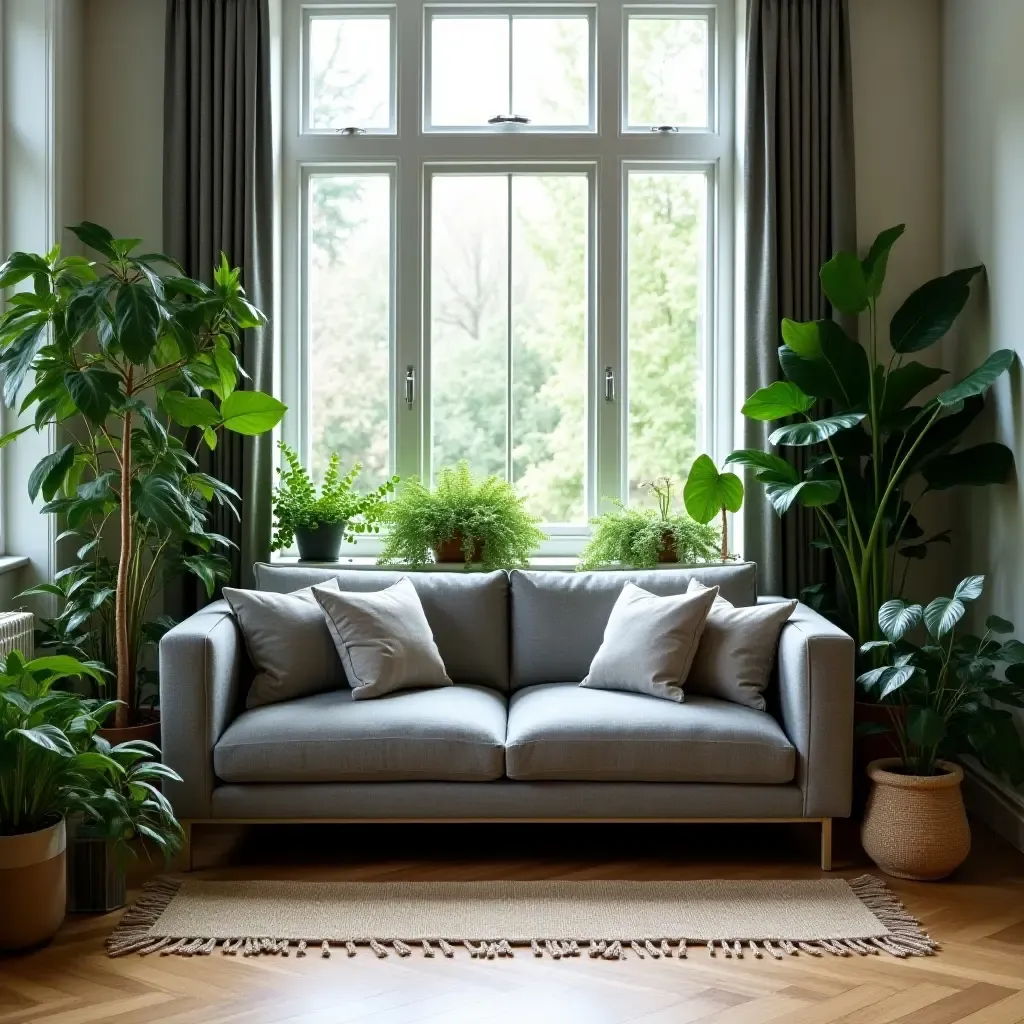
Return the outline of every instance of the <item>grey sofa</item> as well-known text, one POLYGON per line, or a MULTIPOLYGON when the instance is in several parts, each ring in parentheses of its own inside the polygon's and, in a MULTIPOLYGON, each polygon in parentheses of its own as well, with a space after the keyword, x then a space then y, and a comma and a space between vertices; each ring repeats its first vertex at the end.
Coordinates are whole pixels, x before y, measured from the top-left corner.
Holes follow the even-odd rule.
POLYGON ((753 563, 701 568, 581 573, 546 571, 409 573, 258 564, 258 589, 285 593, 336 577, 342 590, 379 590, 406 574, 414 582, 453 686, 354 702, 347 688, 246 711, 245 700, 251 673, 240 632, 225 601, 215 602, 169 631, 159 645, 164 758, 184 779, 165 790, 186 826, 207 822, 572 820, 577 821, 808 821, 822 823, 822 867, 830 868, 831 818, 850 814, 854 649, 852 638, 802 604, 782 630, 767 712, 696 695, 679 704, 638 694, 578 688, 600 643, 611 608, 626 579, 658 594, 682 593, 693 576, 739 606, 757 602, 753 563))

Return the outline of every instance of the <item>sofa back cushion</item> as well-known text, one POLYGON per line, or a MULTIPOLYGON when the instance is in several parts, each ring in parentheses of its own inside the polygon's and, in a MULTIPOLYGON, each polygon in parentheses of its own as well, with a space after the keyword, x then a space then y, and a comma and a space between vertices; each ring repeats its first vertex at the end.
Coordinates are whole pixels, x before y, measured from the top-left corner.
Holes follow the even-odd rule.
POLYGON ((612 608, 627 580, 656 595, 663 596, 685 593, 691 578, 708 587, 719 586, 721 595, 737 607, 756 604, 756 564, 739 563, 705 568, 578 572, 512 570, 510 575, 511 597, 511 688, 515 690, 530 685, 555 682, 580 682, 587 674, 601 642, 612 608))
POLYGON ((502 570, 488 573, 441 572, 410 572, 390 570, 352 570, 259 563, 254 566, 257 588, 264 591, 289 592, 336 578, 340 591, 369 592, 385 590, 406 576, 411 581, 417 592, 447 673, 454 683, 482 685, 505 692, 509 689, 508 610, 508 578, 502 570))

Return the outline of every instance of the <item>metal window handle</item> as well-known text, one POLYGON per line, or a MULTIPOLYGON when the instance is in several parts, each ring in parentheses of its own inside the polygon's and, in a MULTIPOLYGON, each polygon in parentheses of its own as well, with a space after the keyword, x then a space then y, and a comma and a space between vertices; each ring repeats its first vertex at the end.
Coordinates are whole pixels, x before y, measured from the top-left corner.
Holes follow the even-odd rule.
POLYGON ((408 408, 412 410, 415 400, 415 369, 412 365, 408 365, 406 370, 405 377, 405 401, 408 408))
POLYGON ((348 126, 336 130, 336 133, 348 136, 365 135, 365 129, 355 126, 348 126))
POLYGON ((505 124, 527 124, 531 123, 530 119, 522 115, 510 114, 500 114, 488 119, 487 123, 492 125, 505 124))
POLYGON ((615 377, 613 368, 606 365, 604 373, 604 398, 606 402, 615 402, 615 377))
POLYGON ((650 131, 654 133, 678 133, 678 127, 671 125, 660 125, 658 126, 651 126, 650 131))

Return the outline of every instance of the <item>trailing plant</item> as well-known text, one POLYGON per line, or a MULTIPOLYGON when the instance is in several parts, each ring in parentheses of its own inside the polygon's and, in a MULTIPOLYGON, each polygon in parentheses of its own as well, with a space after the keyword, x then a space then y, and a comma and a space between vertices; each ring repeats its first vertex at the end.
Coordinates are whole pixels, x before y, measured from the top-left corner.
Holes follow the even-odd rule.
POLYGON ((683 493, 685 509, 696 522, 706 524, 719 515, 721 519, 721 558, 723 562, 729 559, 728 513, 737 513, 742 506, 744 491, 742 482, 736 474, 729 472, 719 472, 712 459, 703 453, 695 461, 687 477, 683 493))
POLYGON ((741 408, 746 417, 762 421, 786 420, 768 438, 773 446, 808 448, 803 470, 774 453, 751 449, 733 452, 726 461, 751 468, 776 512, 783 516, 795 504, 813 509, 822 532, 817 544, 833 552, 843 592, 846 626, 863 643, 874 638, 876 609, 902 593, 909 562, 925 557, 931 544, 949 542, 948 529, 927 538, 914 512, 927 495, 959 486, 983 486, 1006 481, 1013 470, 1013 454, 1002 443, 986 442, 964 448, 957 447, 983 407, 985 393, 1015 360, 1012 350, 997 350, 963 379, 928 398, 919 398, 948 372, 907 357, 934 344, 949 331, 968 300, 971 280, 984 268, 970 267, 930 281, 913 292, 890 319, 887 347, 880 338, 877 306, 891 249, 905 228, 902 224, 881 232, 864 259, 842 251, 821 267, 820 278, 823 292, 835 310, 848 315, 867 314, 867 347, 850 338, 835 321, 782 322, 781 370, 787 379, 756 391, 741 408), (816 415, 821 402, 829 415, 816 415))
POLYGON ((1016 785, 1024 781, 1024 741, 1017 730, 1012 713, 995 705, 1024 708, 1024 645, 1020 641, 1001 639, 1014 631, 1014 624, 994 614, 987 617, 982 637, 956 631, 966 612, 966 605, 982 595, 984 576, 972 576, 961 581, 951 597, 938 597, 925 607, 895 598, 883 604, 878 613, 878 627, 884 639, 867 642, 862 649, 866 655, 884 651, 885 663, 857 677, 860 685, 891 710, 891 729, 896 733, 904 769, 915 775, 940 774, 936 761, 971 754, 1016 785), (916 633, 924 634, 920 645, 909 638, 916 633))
POLYGON ((90 834, 103 837, 122 847, 135 838, 144 838, 170 857, 180 846, 182 835, 168 800, 157 787, 162 778, 181 782, 179 775, 158 761, 159 751, 153 744, 137 741, 111 746, 97 731, 118 702, 86 698, 75 692, 55 688, 56 682, 71 677, 87 676, 100 680, 102 669, 59 654, 26 662, 17 650, 8 655, 0 673, 0 835, 29 833, 52 825, 59 817, 78 812, 83 815, 82 825, 90 834))
POLYGON ((345 476, 341 476, 338 454, 331 455, 319 492, 293 449, 281 441, 278 445, 286 464, 278 468, 279 484, 273 494, 275 529, 271 551, 286 550, 292 546, 296 529, 314 529, 321 524, 346 524, 346 538, 354 543, 354 535, 379 531, 379 524, 385 512, 389 494, 393 493, 400 477, 394 476, 372 491, 362 495, 354 489, 354 483, 363 466, 357 462, 345 476))
POLYGON ((645 568, 655 567, 667 543, 674 545, 677 561, 685 563, 713 561, 717 559, 719 548, 719 532, 715 527, 697 522, 684 513, 672 511, 673 484, 669 478, 663 477, 647 485, 657 499, 658 509, 629 507, 614 499, 615 510, 590 520, 595 528, 591 539, 580 556, 576 569, 580 571, 615 565, 645 568))
POLYGON ((416 479, 402 485, 395 499, 386 506, 384 520, 390 528, 379 560, 379 564, 400 563, 418 567, 429 563, 432 552, 445 542, 459 539, 466 565, 471 563, 479 548, 484 570, 524 566, 545 537, 537 527, 539 520, 525 509, 523 501, 508 482, 494 475, 479 481, 473 477, 467 463, 461 461, 455 468, 442 468, 433 491, 416 479))
POLYGON ((57 430, 58 448, 38 462, 28 481, 29 496, 44 498, 43 512, 60 515, 68 528, 60 536, 82 539, 77 561, 54 581, 26 592, 50 594, 64 602, 57 618, 45 623, 49 645, 88 654, 116 668, 116 724, 123 727, 137 701, 138 662, 142 646, 165 630, 167 621, 147 618, 152 595, 163 580, 181 572, 197 575, 210 595, 228 572, 228 561, 218 552, 231 542, 206 529, 208 506, 214 501, 235 509, 236 493, 226 484, 198 470, 195 456, 202 444, 214 449, 224 429, 245 435, 260 435, 278 424, 286 408, 269 394, 236 389, 243 374, 235 352, 241 330, 263 326, 266 318, 246 299, 238 274, 222 256, 211 287, 186 276, 175 262, 162 254, 136 254, 139 239, 119 239, 98 225, 86 221, 70 230, 102 259, 62 256, 59 245, 44 256, 15 251, 0 268, 0 289, 31 279, 34 288, 12 295, 0 323, 0 364, 4 369, 3 399, 14 408, 26 377, 34 384, 19 406, 22 413, 33 410, 33 422, 3 437, 2 446, 27 430, 57 430), (198 438, 191 450, 170 426, 193 429, 198 438))

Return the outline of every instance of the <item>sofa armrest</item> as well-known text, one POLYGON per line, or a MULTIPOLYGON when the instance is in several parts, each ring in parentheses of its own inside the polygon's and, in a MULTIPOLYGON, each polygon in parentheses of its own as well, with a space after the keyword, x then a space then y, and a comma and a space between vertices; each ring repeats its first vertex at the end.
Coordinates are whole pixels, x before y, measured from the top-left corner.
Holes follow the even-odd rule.
POLYGON ((165 791, 179 817, 196 818, 210 817, 212 792, 214 787, 213 748, 235 714, 241 693, 244 646, 236 621, 226 601, 220 600, 209 605, 169 630, 161 640, 159 650, 161 723, 163 760, 183 778, 181 783, 166 782, 165 791))
POLYGON ((788 737, 798 751, 797 780, 803 793, 803 814, 808 817, 844 817, 850 814, 851 800, 855 661, 855 643, 852 637, 806 605, 799 604, 781 632, 778 653, 778 673, 781 722, 788 737))

